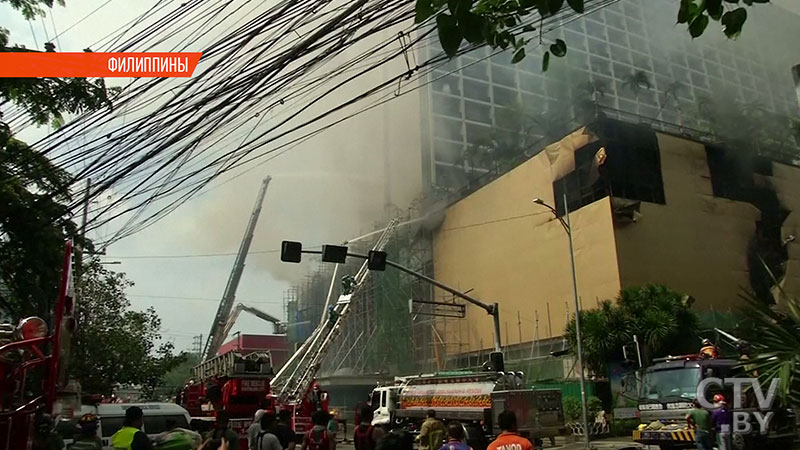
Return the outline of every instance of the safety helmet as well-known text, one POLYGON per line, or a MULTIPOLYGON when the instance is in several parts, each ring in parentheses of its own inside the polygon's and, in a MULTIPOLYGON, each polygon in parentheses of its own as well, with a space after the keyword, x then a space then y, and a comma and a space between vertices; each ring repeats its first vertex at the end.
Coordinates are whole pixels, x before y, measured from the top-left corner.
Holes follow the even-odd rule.
POLYGON ((716 403, 724 403, 725 401, 725 397, 721 394, 715 394, 713 397, 713 401, 716 403))
POLYGON ((96 430, 99 420, 98 416, 90 413, 85 414, 79 419, 78 424, 82 431, 86 431, 87 432, 96 430))

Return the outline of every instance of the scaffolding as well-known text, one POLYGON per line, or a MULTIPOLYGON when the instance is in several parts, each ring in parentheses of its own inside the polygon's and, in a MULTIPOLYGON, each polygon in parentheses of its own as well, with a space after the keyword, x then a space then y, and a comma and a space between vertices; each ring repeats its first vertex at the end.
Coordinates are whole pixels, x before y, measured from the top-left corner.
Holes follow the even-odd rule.
MULTIPOLYGON (((355 306, 346 319, 337 345, 323 361, 320 373, 324 376, 373 374, 404 375, 439 369, 446 357, 436 346, 434 321, 429 317, 410 315, 409 300, 433 300, 433 290, 431 286, 397 270, 390 268, 383 272, 374 272, 353 300, 355 306)), ((309 336, 320 320, 335 267, 331 264, 318 264, 302 283, 287 290, 285 297, 287 308, 289 343, 294 349, 309 336)), ((425 226, 398 227, 385 249, 392 260, 428 276, 433 276, 432 251, 431 253, 432 231, 425 226)), ((406 211, 388 210, 385 216, 399 218, 401 222, 423 217, 424 203, 421 198, 406 211)), ((341 291, 340 279, 357 271, 362 261, 352 261, 339 267, 331 298, 337 298, 341 291)), ((373 244, 373 240, 362 240, 349 244, 352 251, 365 253, 373 244)), ((379 230, 387 220, 381 220, 372 227, 379 230)))

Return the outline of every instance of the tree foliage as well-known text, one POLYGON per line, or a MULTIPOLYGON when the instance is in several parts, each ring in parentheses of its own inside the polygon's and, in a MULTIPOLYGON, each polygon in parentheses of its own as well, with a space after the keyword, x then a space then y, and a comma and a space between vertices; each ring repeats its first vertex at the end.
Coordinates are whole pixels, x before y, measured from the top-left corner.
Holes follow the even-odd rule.
MULTIPOLYGON (((668 354, 679 354, 686 348, 697 350, 696 332, 698 320, 694 312, 690 310, 686 295, 674 291, 662 285, 651 284, 641 287, 633 287, 622 290, 616 299, 602 301, 597 309, 582 310, 580 315, 584 362, 589 369, 599 374, 606 374, 608 361, 619 361, 623 360, 622 347, 633 342, 633 335, 638 337, 644 365, 655 355, 668 354)), ((566 326, 565 334, 572 349, 576 348, 575 322, 573 318, 566 326)))
POLYGON ((200 356, 196 353, 182 353, 183 361, 167 372, 163 378, 163 385, 168 388, 174 391, 183 386, 189 379, 191 375, 190 373, 191 369, 200 363, 200 356))
MULTIPOLYGON (((78 114, 87 111, 98 109, 104 106, 111 106, 110 95, 117 93, 118 89, 107 89, 103 79, 90 80, 85 78, 0 78, 0 103, 9 102, 25 110, 33 122, 38 125, 50 123, 56 128, 64 121, 63 113, 78 114)), ((10 35, 8 31, 0 27, 0 52, 16 52, 29 50, 17 45, 10 44, 10 35)), ((55 48, 52 43, 45 43, 48 52, 54 52, 55 48)), ((3 115, 0 111, 0 121, 3 115)))
MULTIPOLYGON (((535 30, 535 19, 542 20, 568 10, 582 14, 585 8, 583 0, 562 0, 416 0, 416 23, 425 22, 435 15, 437 30, 441 46, 448 56, 455 57, 464 41, 474 45, 488 45, 493 48, 513 49, 512 63, 520 62, 525 56, 525 46, 531 39, 524 36, 535 30)), ((739 5, 751 6, 755 3, 768 3, 768 0, 681 0, 676 23, 685 25, 690 35, 695 38, 703 34, 712 20, 719 23, 726 37, 733 39, 738 37, 747 18, 747 9, 739 5)), ((567 52, 567 43, 557 38, 544 53, 542 70, 548 69, 551 54, 557 57, 564 57, 567 52)), ((538 39, 542 40, 541 31, 538 39)))
POLYGON ((66 216, 66 204, 70 199, 66 173, 52 164, 47 158, 38 154, 26 144, 14 138, 10 130, 4 123, 0 122, 0 208, 3 212, 0 216, 0 280, 10 294, 0 299, 0 308, 15 317, 33 314, 48 317, 57 294, 57 288, 63 264, 64 240, 66 236, 74 236, 76 227, 66 216))
POLYGON ((185 357, 173 355, 173 344, 168 342, 158 344, 161 321, 152 307, 144 311, 133 311, 129 309, 130 303, 125 294, 125 289, 133 285, 123 274, 107 270, 96 260, 91 260, 86 266, 81 282, 76 311, 78 325, 72 350, 72 357, 69 367, 72 376, 80 382, 84 393, 110 394, 115 384, 130 384, 142 386, 145 397, 151 396, 154 389, 162 385, 164 375, 182 362, 185 357))
MULTIPOLYGON (((3 110, 0 109, 0 217, 0 284, 6 294, 0 296, 0 307, 6 314, 15 317, 31 314, 49 317, 55 299, 63 261, 64 240, 71 237, 77 240, 76 226, 67 214, 67 204, 72 200, 70 190, 71 179, 68 173, 52 164, 49 160, 15 137, 12 130, 3 120, 3 110)), ((56 126, 64 120, 63 114, 75 114, 109 105, 109 95, 115 91, 106 89, 102 80, 39 78, 0 78, 0 108, 14 106, 26 112, 33 123, 40 125, 50 123, 56 126)), ((53 0, 0 0, 8 3, 29 20, 45 14, 45 9, 53 6, 53 0)), ((19 51, 38 51, 11 44, 9 32, 0 26, 0 52, 19 51)), ((56 51, 52 43, 45 43, 46 51, 56 51)))
POLYGON ((773 378, 780 378, 779 394, 785 404, 800 405, 800 298, 784 294, 783 299, 777 306, 767 304, 753 295, 745 295, 747 305, 745 312, 753 328, 751 336, 753 345, 748 363, 744 369, 756 372, 763 386, 768 386, 773 378))

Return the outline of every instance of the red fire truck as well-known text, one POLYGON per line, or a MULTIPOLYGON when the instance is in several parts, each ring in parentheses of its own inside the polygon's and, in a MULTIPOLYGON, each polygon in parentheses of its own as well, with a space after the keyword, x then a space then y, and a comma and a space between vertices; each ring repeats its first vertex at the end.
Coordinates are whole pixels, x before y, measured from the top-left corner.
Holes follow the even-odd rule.
POLYGON ((48 327, 46 321, 38 317, 29 317, 22 320, 16 325, 0 324, 0 450, 11 450, 32 449, 36 417, 42 414, 57 414, 79 407, 78 395, 66 396, 66 363, 72 334, 77 326, 73 314, 74 307, 71 278, 72 242, 67 242, 59 293, 55 307, 52 331, 48 327), (29 380, 33 378, 33 374, 40 375, 41 385, 32 386, 29 380))
POLYGON ((256 411, 260 409, 276 412, 285 409, 293 410, 293 427, 298 435, 308 431, 311 426, 311 414, 318 409, 328 410, 327 393, 321 389, 318 383, 314 382, 301 402, 296 405, 281 404, 271 393, 270 380, 272 373, 271 360, 268 352, 257 352, 243 355, 234 349, 207 361, 193 368, 193 378, 183 389, 176 401, 187 410, 193 418, 208 422, 207 427, 212 428, 217 411, 226 411, 230 418, 230 427, 240 435, 240 448, 247 448, 247 429, 252 422, 256 411))
POLYGON ((213 421, 218 411, 226 411, 230 418, 231 428, 238 432, 240 437, 240 448, 246 448, 246 430, 252 422, 255 412, 259 409, 272 409, 268 397, 270 390, 269 379, 272 375, 271 359, 268 352, 255 352, 244 356, 235 349, 208 360, 193 368, 193 378, 182 390, 177 400, 190 414, 194 418, 209 421, 208 426, 213 426, 213 421))

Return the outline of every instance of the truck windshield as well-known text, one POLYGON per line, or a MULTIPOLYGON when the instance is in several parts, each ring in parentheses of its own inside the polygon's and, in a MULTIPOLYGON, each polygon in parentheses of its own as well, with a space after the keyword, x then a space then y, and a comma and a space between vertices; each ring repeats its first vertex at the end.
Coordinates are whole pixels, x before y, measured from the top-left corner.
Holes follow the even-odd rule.
POLYGON ((700 368, 696 367, 690 367, 688 368, 681 368, 647 371, 644 376, 641 393, 640 397, 650 400, 658 400, 676 398, 674 397, 692 399, 696 396, 696 389, 697 385, 700 380, 700 368))

